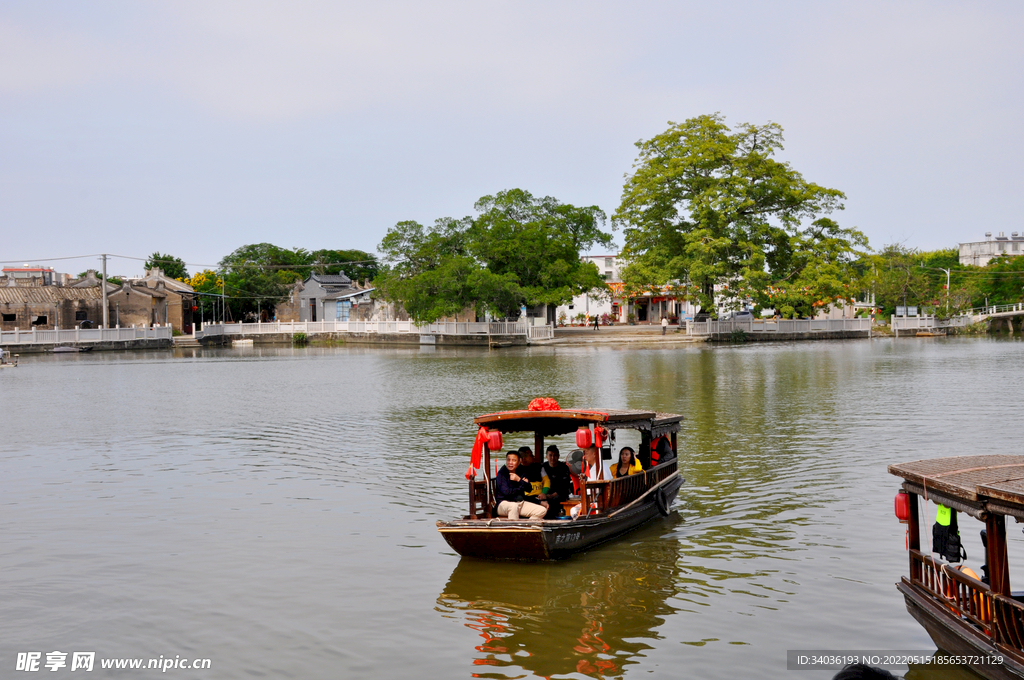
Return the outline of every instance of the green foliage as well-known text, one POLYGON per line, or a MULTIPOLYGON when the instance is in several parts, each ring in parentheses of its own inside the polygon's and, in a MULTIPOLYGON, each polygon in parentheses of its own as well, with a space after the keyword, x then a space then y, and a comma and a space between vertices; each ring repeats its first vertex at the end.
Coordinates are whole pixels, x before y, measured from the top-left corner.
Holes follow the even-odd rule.
POLYGON ((158 251, 151 254, 149 258, 145 261, 144 266, 147 270, 155 268, 160 268, 167 277, 178 280, 183 281, 189 277, 185 262, 181 259, 168 254, 162 254, 158 251))
POLYGON ((919 305, 927 301, 934 295, 934 285, 927 271, 921 267, 922 254, 901 244, 889 244, 877 255, 872 258, 874 265, 873 287, 877 306, 882 308, 884 317, 894 313, 896 306, 911 305, 919 305))
POLYGON ((1024 257, 1020 256, 1014 257, 1004 256, 989 262, 976 278, 977 282, 974 292, 974 306, 983 306, 986 302, 991 305, 1011 304, 1024 300, 1024 257))
POLYGON ((292 339, 293 345, 299 346, 303 346, 307 345, 309 341, 306 333, 301 332, 297 332, 293 334, 292 339))
POLYGON ((220 312, 220 302, 219 297, 222 291, 222 279, 212 270, 206 269, 183 281, 190 286, 198 293, 196 305, 200 308, 196 313, 199 319, 211 319, 216 315, 219 320, 220 312))
POLYGON ((379 264, 375 256, 360 250, 338 250, 322 249, 308 252, 308 261, 310 265, 310 270, 320 274, 336 275, 343 273, 354 281, 373 280, 379 273, 379 264))
POLYGON ((300 248, 286 249, 267 243, 259 243, 240 247, 221 260, 219 265, 226 274, 225 279, 229 308, 233 317, 239 319, 256 316, 258 312, 265 310, 269 313, 288 295, 289 286, 308 277, 314 271, 319 274, 338 274, 343 272, 354 280, 371 279, 378 274, 378 264, 374 256, 359 250, 319 250, 310 252, 300 248))
POLYGON ((861 286, 865 291, 873 290, 884 317, 894 313, 896 306, 911 305, 931 313, 952 315, 986 305, 1012 304, 1024 300, 1024 257, 1004 257, 993 260, 985 267, 960 265, 957 250, 950 249, 922 252, 897 244, 889 244, 879 253, 863 258, 862 263, 868 269, 861 286), (949 269, 949 290, 946 289, 947 273, 949 269))
POLYGON ((640 153, 628 178, 614 219, 625 227, 625 256, 630 262, 623 275, 627 290, 663 285, 674 280, 686 287, 685 294, 706 309, 714 310, 716 284, 727 287, 723 294, 736 305, 747 296, 760 306, 782 306, 793 315, 810 314, 815 306, 827 306, 846 294, 856 247, 867 247, 866 237, 856 229, 843 228, 826 216, 843 208, 844 193, 806 181, 798 171, 773 157, 783 149, 782 127, 773 123, 760 126, 744 124, 731 131, 719 113, 690 119, 649 140, 636 143, 640 153))
POLYGON ((414 320, 427 323, 474 307, 479 315, 486 311, 497 317, 519 317, 521 305, 561 304, 586 291, 607 289, 595 265, 581 262, 579 253, 597 245, 611 246, 611 236, 601 230, 606 216, 597 206, 583 207, 562 204, 552 197, 537 198, 518 188, 482 198, 475 205, 478 217, 442 218, 429 228, 412 221, 396 223, 378 247, 387 266, 374 282, 384 299, 401 302, 414 320))

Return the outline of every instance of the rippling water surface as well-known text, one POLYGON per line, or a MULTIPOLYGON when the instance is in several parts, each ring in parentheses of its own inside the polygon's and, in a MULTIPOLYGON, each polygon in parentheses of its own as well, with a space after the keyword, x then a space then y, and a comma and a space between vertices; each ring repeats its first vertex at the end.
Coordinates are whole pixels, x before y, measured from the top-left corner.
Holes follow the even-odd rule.
MULTIPOLYGON (((1024 344, 1017 340, 885 340, 663 349, 557 347, 488 351, 366 348, 206 350, 183 354, 123 353, 70 356, 25 356, 19 368, 0 372, 0 677, 11 676, 18 651, 93 651, 98 658, 210 658, 210 671, 167 671, 179 677, 228 678, 459 677, 831 677, 833 672, 786 671, 787 649, 935 650, 926 634, 909 615, 894 584, 906 570, 904 530, 891 513, 898 480, 886 474, 886 464, 925 457, 1021 451, 1015 431, 1024 380, 1024 344), (554 396, 563 406, 654 409, 685 414, 680 465, 686 479, 674 514, 611 544, 559 564, 508 564, 460 560, 437 534, 434 522, 465 513, 465 470, 476 414, 524 406, 534 396, 554 396)), ((1011 565, 1024 569, 1024 536, 1011 525, 1011 565)), ((955 668, 940 675, 915 668, 908 678, 965 678, 955 668)), ((133 677, 146 673, 97 670, 93 677, 133 677)), ((966 531, 968 552, 981 552, 972 526, 966 531)))

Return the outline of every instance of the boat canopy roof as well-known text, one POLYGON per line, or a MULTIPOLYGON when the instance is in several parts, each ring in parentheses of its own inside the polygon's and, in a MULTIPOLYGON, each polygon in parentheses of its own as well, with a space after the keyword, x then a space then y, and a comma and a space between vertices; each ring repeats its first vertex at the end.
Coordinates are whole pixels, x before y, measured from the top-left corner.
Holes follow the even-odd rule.
POLYGON ((980 455, 920 460, 888 466, 889 472, 906 480, 904 486, 907 490, 948 506, 979 517, 988 512, 1024 519, 1024 455, 980 455))
POLYGON ((634 429, 650 431, 654 437, 678 431, 683 415, 635 410, 603 410, 565 409, 540 411, 520 410, 500 412, 478 416, 474 421, 478 425, 497 430, 503 433, 532 431, 547 436, 559 435, 573 432, 580 427, 587 427, 595 423, 609 429, 634 429))

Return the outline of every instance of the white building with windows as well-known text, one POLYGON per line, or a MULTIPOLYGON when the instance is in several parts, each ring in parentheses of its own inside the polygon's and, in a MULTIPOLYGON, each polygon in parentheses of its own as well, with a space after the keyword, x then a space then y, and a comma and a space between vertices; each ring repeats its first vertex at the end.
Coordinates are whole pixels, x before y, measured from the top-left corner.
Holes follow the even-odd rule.
POLYGON ((1009 237, 1003 232, 999 232, 997 236, 993 237, 992 232, 985 232, 985 241, 959 243, 959 261, 961 265, 986 266, 991 260, 1004 255, 1013 256, 1024 254, 1024 235, 1013 231, 1009 237))
POLYGON ((698 308, 691 303, 674 297, 668 290, 652 291, 627 299, 624 294, 624 285, 621 278, 622 261, 618 255, 590 255, 581 257, 581 261, 594 263, 608 287, 607 293, 575 296, 570 304, 559 306, 555 314, 556 323, 565 314, 566 324, 578 323, 581 314, 592 323, 595 316, 603 320, 607 314, 608 320, 614 323, 628 323, 630 313, 638 323, 659 323, 662 315, 668 316, 674 323, 680 318, 691 318, 698 308))

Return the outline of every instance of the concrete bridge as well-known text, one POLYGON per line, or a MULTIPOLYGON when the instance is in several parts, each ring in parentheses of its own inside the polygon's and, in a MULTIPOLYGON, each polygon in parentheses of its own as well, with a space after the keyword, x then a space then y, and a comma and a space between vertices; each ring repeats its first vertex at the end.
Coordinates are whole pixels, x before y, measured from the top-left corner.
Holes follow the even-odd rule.
MULTIPOLYGON (((979 323, 988 321, 990 331, 1000 331, 1005 326, 1009 332, 1013 333, 1013 317, 1024 317, 1024 302, 1007 305, 998 305, 973 309, 971 311, 972 323, 979 323)), ((1018 322, 1018 329, 1024 330, 1024 320, 1018 322)))

